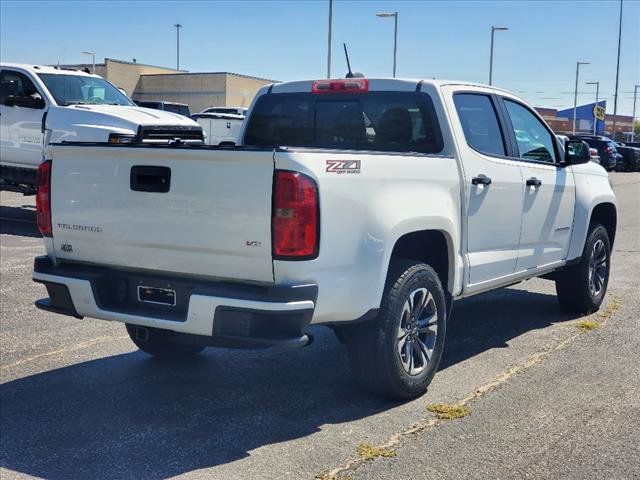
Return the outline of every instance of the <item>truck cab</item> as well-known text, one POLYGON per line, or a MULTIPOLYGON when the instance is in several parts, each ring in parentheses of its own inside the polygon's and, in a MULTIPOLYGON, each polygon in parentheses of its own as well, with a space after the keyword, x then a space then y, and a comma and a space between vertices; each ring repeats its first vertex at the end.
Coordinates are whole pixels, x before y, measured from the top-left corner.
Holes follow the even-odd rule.
POLYGON ((138 107, 116 87, 101 77, 81 71, 56 67, 2 63, 0 67, 0 176, 3 188, 29 192, 35 184, 36 169, 43 159, 43 152, 49 144, 65 142, 118 143, 133 143, 168 142, 179 138, 184 142, 202 143, 203 139, 202 128, 190 119, 181 115, 138 107))

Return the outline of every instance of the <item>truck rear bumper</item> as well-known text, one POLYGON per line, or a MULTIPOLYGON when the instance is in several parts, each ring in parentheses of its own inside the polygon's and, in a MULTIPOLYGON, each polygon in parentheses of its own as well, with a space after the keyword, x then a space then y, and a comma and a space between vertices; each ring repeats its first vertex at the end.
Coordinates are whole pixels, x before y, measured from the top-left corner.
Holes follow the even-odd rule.
POLYGON ((183 277, 176 277, 145 272, 128 271, 85 265, 68 264, 54 265, 48 257, 42 256, 34 260, 33 281, 46 285, 49 298, 36 301, 36 306, 41 309, 80 318, 85 316, 99 319, 110 320, 201 336, 204 343, 228 346, 272 345, 303 346, 309 341, 305 331, 313 316, 318 289, 316 285, 264 286, 205 281, 183 277), (147 290, 172 292, 172 302, 162 303, 141 300, 140 291, 147 290))

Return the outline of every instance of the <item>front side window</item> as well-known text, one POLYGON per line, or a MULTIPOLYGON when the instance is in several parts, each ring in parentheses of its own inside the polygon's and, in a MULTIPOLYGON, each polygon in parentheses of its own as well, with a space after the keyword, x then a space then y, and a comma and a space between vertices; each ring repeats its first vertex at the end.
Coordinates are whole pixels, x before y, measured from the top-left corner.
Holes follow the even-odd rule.
POLYGON ((65 106, 77 104, 102 104, 134 106, 134 104, 114 86, 102 78, 86 76, 61 74, 48 74, 42 73, 38 75, 44 83, 49 91, 56 101, 58 105, 65 106))
POLYGON ((520 159, 552 163, 556 163, 556 157, 553 136, 542 123, 530 110, 518 103, 505 99, 504 103, 511 121, 519 151, 518 155, 520 159))
POLYGON ((427 94, 413 92, 368 92, 355 94, 274 93, 264 95, 258 100, 251 114, 243 144, 258 146, 294 146, 333 149, 402 152, 414 152, 432 154, 442 152, 443 142, 433 105, 427 94))
POLYGON ((3 70, 0 74, 0 104, 4 104, 8 96, 19 97, 30 97, 34 99, 40 99, 42 98, 34 84, 26 75, 15 71, 3 70))
POLYGON ((482 153, 490 155, 505 156, 506 154, 503 137, 498 121, 497 115, 492 101, 490 97, 482 94, 461 93, 454 95, 454 101, 459 118, 468 144, 474 149, 482 153))

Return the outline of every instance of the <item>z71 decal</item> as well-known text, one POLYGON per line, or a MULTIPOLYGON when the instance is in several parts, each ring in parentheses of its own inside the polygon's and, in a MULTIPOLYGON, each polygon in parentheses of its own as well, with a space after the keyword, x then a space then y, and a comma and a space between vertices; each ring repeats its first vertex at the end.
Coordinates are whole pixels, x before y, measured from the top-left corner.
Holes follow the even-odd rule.
POLYGON ((349 174, 361 174, 361 160, 327 160, 326 163, 326 173, 349 174))

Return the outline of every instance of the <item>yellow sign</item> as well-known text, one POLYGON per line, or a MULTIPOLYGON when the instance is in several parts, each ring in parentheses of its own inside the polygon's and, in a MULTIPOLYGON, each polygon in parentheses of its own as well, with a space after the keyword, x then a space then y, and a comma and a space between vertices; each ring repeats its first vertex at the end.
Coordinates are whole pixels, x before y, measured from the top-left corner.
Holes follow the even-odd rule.
POLYGON ((595 118, 599 120, 604 121, 605 119, 605 114, 606 110, 605 107, 599 106, 600 105, 595 105, 593 109, 593 113, 595 118))

